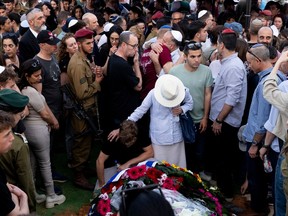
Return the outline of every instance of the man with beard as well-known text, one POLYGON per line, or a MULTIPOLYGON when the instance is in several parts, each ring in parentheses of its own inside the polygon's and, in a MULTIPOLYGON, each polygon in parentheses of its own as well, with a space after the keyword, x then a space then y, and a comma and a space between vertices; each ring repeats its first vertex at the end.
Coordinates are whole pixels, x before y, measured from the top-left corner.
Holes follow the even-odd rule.
POLYGON ((39 9, 35 8, 28 12, 26 16, 29 26, 29 28, 22 37, 19 43, 19 54, 21 57, 23 62, 34 57, 37 53, 39 53, 40 49, 36 39, 41 30, 45 27, 45 18, 42 11, 39 9))
MULTIPOLYGON (((100 83, 104 76, 100 72, 95 75, 89 60, 88 60, 87 56, 93 52, 94 40, 92 31, 87 29, 80 29, 75 33, 75 37, 77 41, 79 49, 71 58, 68 67, 67 73, 71 84, 72 90, 78 100, 82 103, 83 107, 88 114, 92 117, 96 116, 97 110, 97 93, 101 90, 100 83)), ((90 129, 85 119, 80 119, 73 113, 71 121, 75 136, 74 143, 72 150, 72 158, 71 165, 75 173, 75 177, 74 181, 75 185, 88 190, 94 190, 94 185, 88 182, 83 173, 87 171, 87 167, 86 167, 91 149, 91 143, 93 139, 93 135, 90 133, 84 133, 90 129)))

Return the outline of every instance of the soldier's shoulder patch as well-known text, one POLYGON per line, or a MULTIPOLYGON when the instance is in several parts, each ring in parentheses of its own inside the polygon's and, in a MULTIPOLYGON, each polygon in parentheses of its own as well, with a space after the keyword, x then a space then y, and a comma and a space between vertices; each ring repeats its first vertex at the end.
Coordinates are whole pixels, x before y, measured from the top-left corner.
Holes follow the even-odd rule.
POLYGON ((86 82, 86 80, 87 82, 86 77, 84 77, 80 79, 80 84, 82 84, 86 82))

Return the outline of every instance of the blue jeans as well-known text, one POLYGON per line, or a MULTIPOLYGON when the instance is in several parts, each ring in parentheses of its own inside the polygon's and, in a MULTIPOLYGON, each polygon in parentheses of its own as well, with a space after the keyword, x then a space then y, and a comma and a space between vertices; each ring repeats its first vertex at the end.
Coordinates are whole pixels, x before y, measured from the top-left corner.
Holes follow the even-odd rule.
POLYGON ((281 164, 284 158, 285 157, 281 154, 279 154, 279 156, 276 167, 275 172, 275 212, 275 216, 285 216, 286 214, 286 198, 284 193, 283 184, 283 176, 281 170, 281 164))

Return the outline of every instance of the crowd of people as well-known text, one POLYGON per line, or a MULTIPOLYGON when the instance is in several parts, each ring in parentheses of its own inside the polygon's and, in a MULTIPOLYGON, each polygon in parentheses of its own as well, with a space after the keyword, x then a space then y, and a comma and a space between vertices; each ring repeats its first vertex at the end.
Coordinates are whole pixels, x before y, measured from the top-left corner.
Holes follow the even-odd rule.
POLYGON ((66 198, 54 185, 54 181, 66 182, 67 178, 56 172, 53 162, 55 147, 61 135, 57 131, 61 130, 67 152, 67 166, 74 171, 73 182, 75 186, 92 191, 102 187, 115 173, 149 159, 169 162, 198 173, 206 181, 214 179, 228 202, 235 196, 235 182, 241 185, 241 193, 251 193, 251 208, 262 215, 268 212, 268 191, 271 190, 272 198, 269 202, 274 204, 275 215, 286 215, 287 175, 286 139, 287 127, 287 114, 288 30, 288 4, 270 1, 264 6, 252 0, 249 25, 245 26, 245 9, 242 0, 238 4, 232 0, 177 1, 169 3, 163 0, 122 2, 114 0, 80 0, 46 1, 4 0, 0 4, 0 49, 0 151, 0 196, 5 207, 0 209, 1 215, 18 215, 36 211, 36 203, 44 202, 47 209, 65 202, 66 198), (197 130, 196 139, 194 144, 184 142, 179 115, 190 114, 197 130), (96 162, 96 170, 88 166, 93 142, 97 143, 101 149, 96 162), (40 177, 45 194, 38 194, 36 184, 40 177), (96 184, 90 182, 88 178, 98 175, 96 184), (273 169, 267 169, 267 161, 263 162, 267 157, 273 169))

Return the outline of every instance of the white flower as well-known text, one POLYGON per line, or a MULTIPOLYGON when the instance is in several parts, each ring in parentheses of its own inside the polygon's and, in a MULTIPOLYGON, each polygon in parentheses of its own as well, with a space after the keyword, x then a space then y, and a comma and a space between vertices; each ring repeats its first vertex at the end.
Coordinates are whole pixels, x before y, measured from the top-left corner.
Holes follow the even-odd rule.
POLYGON ((104 215, 107 216, 113 215, 113 213, 112 212, 108 212, 104 215))
POLYGON ((164 180, 166 180, 168 176, 167 177, 167 173, 166 175, 165 173, 161 175, 161 179, 164 180))
POLYGON ((105 200, 108 200, 109 197, 107 193, 103 193, 105 194, 102 194, 98 197, 105 200))

